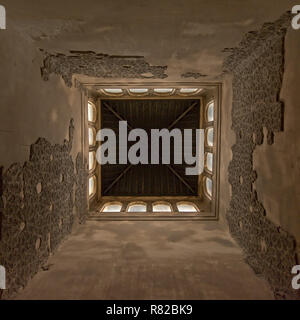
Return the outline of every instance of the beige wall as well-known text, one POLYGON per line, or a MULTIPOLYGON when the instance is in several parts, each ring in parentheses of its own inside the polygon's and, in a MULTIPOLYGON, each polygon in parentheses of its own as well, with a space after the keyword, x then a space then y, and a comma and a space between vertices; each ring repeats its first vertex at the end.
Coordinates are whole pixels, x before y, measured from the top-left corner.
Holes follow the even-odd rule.
MULTIPOLYGON (((284 117, 284 131, 275 134, 274 143, 272 146, 268 145, 265 138, 263 145, 256 147, 253 156, 254 168, 257 172, 258 178, 254 184, 254 187, 257 191, 259 200, 264 204, 268 218, 296 237, 298 243, 300 243, 300 150, 299 142, 300 106, 299 92, 300 84, 300 62, 299 58, 300 42, 299 31, 289 30, 287 34, 285 46, 285 69, 281 93, 280 97, 285 106, 284 117)), ((224 77, 222 99, 221 144, 220 183, 220 220, 226 223, 226 212, 229 206, 231 194, 231 189, 228 180, 228 166, 232 156, 231 148, 235 141, 235 135, 231 127, 232 123, 231 121, 232 93, 231 76, 224 77)))
POLYGON ((300 31, 289 30, 285 42, 285 69, 282 88, 280 96, 285 105, 284 118, 284 131, 275 134, 273 146, 269 146, 265 140, 262 146, 257 146, 254 153, 254 168, 257 172, 258 178, 254 185, 258 193, 259 200, 262 202, 266 210, 267 215, 271 220, 296 237, 298 243, 300 243, 300 147, 299 143, 300 117, 300 101, 299 97, 300 83, 300 62, 299 58, 300 46, 300 31))
POLYGON ((231 187, 228 181, 228 165, 232 158, 232 153, 231 148, 235 142, 235 136, 234 132, 231 128, 232 122, 231 118, 232 100, 232 78, 230 75, 226 75, 223 82, 221 113, 221 138, 220 171, 220 188, 219 211, 220 221, 227 225, 226 220, 226 212, 228 209, 231 196, 231 187))
POLYGON ((0 165, 7 169, 13 162, 24 162, 29 158, 30 145, 40 137, 44 137, 53 144, 57 143, 62 144, 65 138, 68 138, 69 120, 73 117, 75 122, 75 133, 72 153, 74 160, 76 155, 81 149, 81 96, 79 90, 67 88, 62 79, 56 76, 51 76, 50 81, 46 82, 42 80, 40 70, 42 62, 42 56, 38 48, 34 46, 32 40, 15 31, 11 27, 6 30, 1 30, 0 35, 0 41, 1 45, 0 50, 0 126, 0 165))

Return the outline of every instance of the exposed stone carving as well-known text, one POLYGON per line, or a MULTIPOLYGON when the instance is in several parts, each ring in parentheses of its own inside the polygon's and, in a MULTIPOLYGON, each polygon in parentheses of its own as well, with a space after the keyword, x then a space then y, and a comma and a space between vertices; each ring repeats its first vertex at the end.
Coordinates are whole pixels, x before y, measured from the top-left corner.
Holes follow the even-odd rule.
POLYGON ((86 219, 88 211, 87 192, 87 187, 88 175, 84 165, 83 157, 82 153, 77 154, 76 163, 76 167, 77 179, 76 184, 75 203, 77 210, 78 215, 79 223, 84 223, 86 219))
POLYGON ((82 180, 84 167, 79 164, 76 175, 74 171, 74 165, 71 155, 74 127, 72 119, 69 130, 69 140, 65 140, 62 145, 51 145, 45 138, 39 138, 36 143, 31 146, 30 159, 24 165, 15 163, 3 173, 3 186, 1 212, 0 265, 6 266, 7 278, 7 288, 4 292, 4 298, 11 296, 20 288, 25 286, 27 282, 39 269, 45 263, 51 252, 55 250, 65 236, 71 232, 75 216, 74 212, 78 215, 80 220, 84 221, 84 204, 87 200, 86 194, 82 180), (76 185, 76 202, 74 196, 76 185))
POLYGON ((197 72, 187 72, 183 74, 182 73, 181 77, 186 78, 191 78, 198 79, 202 77, 208 77, 206 76, 208 75, 197 72))
POLYGON ((164 79, 168 75, 164 73, 168 66, 152 66, 147 62, 146 62, 144 57, 128 56, 110 56, 105 54, 88 51, 70 51, 70 55, 60 54, 53 54, 45 53, 44 65, 41 70, 43 79, 48 80, 51 73, 61 75, 67 86, 72 87, 72 76, 75 74, 81 74, 93 77, 112 78, 125 78, 148 79, 164 79))
POLYGON ((263 127, 268 128, 267 141, 270 146, 274 141, 274 133, 283 130, 283 111, 282 104, 278 99, 281 87, 284 68, 284 43, 287 27, 290 22, 290 15, 287 13, 276 22, 264 24, 260 31, 248 33, 242 41, 238 48, 226 49, 232 53, 225 62, 225 72, 233 72, 233 88, 232 127, 236 134, 236 143, 232 148, 233 158, 229 166, 229 181, 232 187, 232 196, 227 216, 231 233, 244 250, 247 256, 246 260, 256 273, 261 274, 265 277, 273 289, 276 298, 300 298, 291 287, 291 269, 297 262, 295 238, 277 226, 268 219, 263 205, 258 200, 257 194, 253 187, 253 183, 257 178, 256 173, 253 169, 253 152, 257 145, 262 144, 264 139, 263 127))

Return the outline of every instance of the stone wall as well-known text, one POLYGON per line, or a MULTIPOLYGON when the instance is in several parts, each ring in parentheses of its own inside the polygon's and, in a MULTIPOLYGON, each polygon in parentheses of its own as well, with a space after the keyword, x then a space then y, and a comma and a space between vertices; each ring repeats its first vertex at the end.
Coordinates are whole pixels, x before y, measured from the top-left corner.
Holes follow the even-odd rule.
POLYGON ((236 142, 232 148, 232 160, 229 166, 229 180, 232 190, 232 194, 227 217, 231 234, 245 251, 247 261, 257 274, 264 275, 274 291, 276 298, 297 298, 296 293, 291 287, 291 268, 297 264, 297 249, 295 237, 269 219, 268 214, 265 210, 253 185, 257 178, 257 174, 253 167, 253 153, 256 147, 262 144, 265 139, 270 146, 276 141, 275 133, 283 130, 283 104, 279 98, 282 83, 284 68, 284 44, 286 32, 291 19, 289 14, 285 14, 277 22, 264 24, 260 31, 248 33, 237 48, 225 50, 232 53, 225 62, 225 71, 233 74, 232 86, 233 92, 232 117, 232 127, 236 136, 236 142))

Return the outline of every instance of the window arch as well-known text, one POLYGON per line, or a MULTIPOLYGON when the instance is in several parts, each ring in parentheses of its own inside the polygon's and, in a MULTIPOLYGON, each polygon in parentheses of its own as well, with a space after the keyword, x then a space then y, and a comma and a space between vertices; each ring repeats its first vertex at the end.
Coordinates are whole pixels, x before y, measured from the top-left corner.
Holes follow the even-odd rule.
POLYGON ((126 211, 129 212, 147 212, 147 207, 146 203, 142 202, 133 202, 135 203, 130 203, 128 206, 126 211))
POLYGON ((153 203, 152 207, 152 211, 155 212, 172 212, 172 209, 171 204, 170 204, 167 202, 155 202, 157 203, 153 203))
POLYGON ((210 172, 212 173, 213 171, 213 153, 209 152, 208 151, 205 155, 205 159, 206 169, 210 172))
POLYGON ((93 102, 89 101, 88 102, 88 121, 93 123, 96 122, 97 117, 97 113, 96 108, 93 102))
POLYGON ((211 126, 210 128, 206 129, 206 144, 211 147, 213 146, 214 134, 214 130, 211 126))
POLYGON ((174 93, 175 89, 173 88, 154 88, 154 93, 161 95, 172 95, 170 94, 174 93))
POLYGON ((110 203, 106 203, 103 207, 101 211, 102 212, 120 212, 122 208, 122 203, 118 202, 112 202, 110 203))
POLYGON ((148 93, 149 89, 145 88, 133 88, 129 89, 129 92, 136 94, 144 94, 148 93))
POLYGON ((179 212, 197 212, 199 211, 197 207, 194 203, 190 202, 180 202, 178 203, 177 204, 177 208, 179 212))
POLYGON ((181 88, 179 92, 181 93, 188 94, 192 94, 197 92, 200 90, 197 88, 181 88))
POLYGON ((89 178, 89 197, 93 197, 96 193, 97 187, 97 179, 95 175, 89 178))
POLYGON ((212 198, 213 188, 213 183, 211 178, 207 177, 205 177, 204 183, 204 187, 205 193, 208 197, 210 199, 212 198))
POLYGON ((214 101, 212 101, 208 103, 206 109, 206 119, 209 123, 210 122, 214 121, 214 101))
POLYGON ((104 89, 105 92, 111 94, 122 94, 123 92, 124 91, 120 88, 108 88, 104 89))
POLYGON ((96 155, 94 151, 90 151, 89 154, 89 171, 93 171, 95 169, 96 165, 96 155))
POLYGON ((89 146, 95 146, 96 142, 96 132, 95 128, 91 127, 89 127, 88 130, 89 146))

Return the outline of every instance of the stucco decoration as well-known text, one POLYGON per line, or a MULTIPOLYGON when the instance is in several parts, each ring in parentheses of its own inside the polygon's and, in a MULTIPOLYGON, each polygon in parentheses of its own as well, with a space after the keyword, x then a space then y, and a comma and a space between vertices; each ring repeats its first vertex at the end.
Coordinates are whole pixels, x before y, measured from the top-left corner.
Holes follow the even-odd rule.
POLYGON ((87 188, 88 174, 84 164, 82 152, 77 155, 76 162, 76 170, 77 178, 76 183, 75 200, 75 204, 78 216, 79 222, 80 223, 84 223, 86 220, 87 215, 88 211, 87 190, 87 188))
POLYGON ((53 74, 61 75, 68 87, 72 87, 72 76, 76 74, 80 74, 93 77, 108 78, 125 78, 148 79, 164 79, 168 75, 164 73, 168 66, 152 66, 147 62, 146 62, 144 57, 136 56, 110 56, 105 54, 88 51, 70 51, 70 55, 60 54, 51 54, 44 52, 45 55, 44 64, 41 70, 43 79, 48 80, 50 74, 55 73, 53 74))
POLYGON ((293 266, 297 264, 296 245, 294 237, 269 220, 262 203, 258 199, 257 193, 253 188, 253 183, 257 177, 256 173, 253 169, 253 150, 266 139, 269 145, 274 144, 274 133, 278 132, 283 130, 283 107, 279 97, 282 82, 284 67, 284 44, 286 31, 291 19, 288 13, 275 22, 264 24, 260 31, 248 33, 237 48, 225 50, 232 52, 225 63, 225 71, 233 73, 233 83, 232 127, 236 135, 236 142, 232 149, 232 160, 229 166, 229 179, 232 189, 232 195, 227 217, 231 233, 243 249, 247 257, 246 260, 256 273, 264 276, 272 287, 276 298, 300 298, 296 291, 292 289, 291 284, 292 277, 291 270, 293 266), (264 126, 267 130, 267 137, 265 137, 263 131, 264 126))
POLYGON ((86 201, 86 195, 82 191, 80 172, 75 173, 73 160, 70 154, 72 146, 74 127, 72 119, 69 129, 69 140, 65 140, 63 144, 51 145, 45 138, 39 138, 36 143, 31 146, 30 159, 25 164, 15 163, 3 173, 1 216, 0 261, 0 265, 5 266, 7 277, 7 289, 3 294, 4 298, 12 296, 20 288, 24 287, 29 279, 34 275, 47 260, 49 256, 58 246, 63 239, 71 232, 75 215, 79 215, 81 221, 84 213, 81 209, 83 205, 78 208, 80 202, 86 201), (75 192, 77 197, 75 203, 75 192))
POLYGON ((199 72, 185 72, 185 73, 181 75, 181 77, 186 78, 191 78, 198 79, 202 77, 207 77, 207 75, 205 74, 203 74, 199 72))

